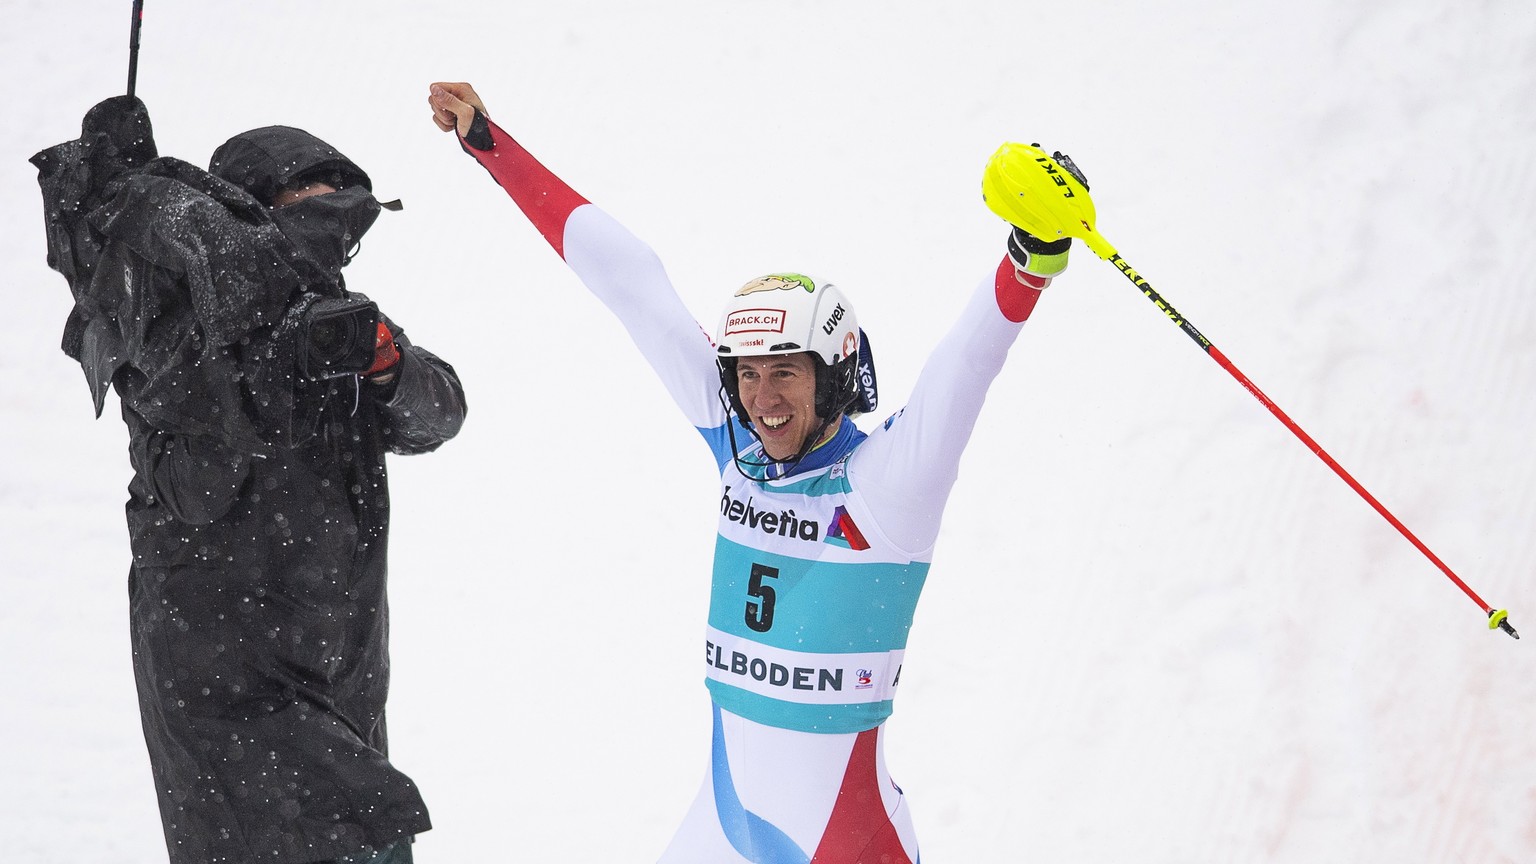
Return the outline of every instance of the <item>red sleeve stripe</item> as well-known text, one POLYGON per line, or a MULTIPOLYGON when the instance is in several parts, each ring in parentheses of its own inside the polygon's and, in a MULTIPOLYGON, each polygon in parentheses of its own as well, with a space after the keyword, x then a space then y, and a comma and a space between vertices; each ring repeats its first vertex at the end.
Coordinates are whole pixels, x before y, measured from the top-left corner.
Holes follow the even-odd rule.
POLYGON ((555 251, 563 257, 563 237, 566 221, 575 209, 589 202, 550 171, 508 134, 494 123, 489 123, 494 146, 490 151, 468 150, 506 191, 555 251))
POLYGON ((1020 274, 1029 284, 1021 283, 1012 260, 1004 255, 995 274, 995 294, 999 309, 1007 320, 1017 323, 1025 321, 1031 313, 1044 287, 1049 284, 1050 279, 1026 274, 1020 274))

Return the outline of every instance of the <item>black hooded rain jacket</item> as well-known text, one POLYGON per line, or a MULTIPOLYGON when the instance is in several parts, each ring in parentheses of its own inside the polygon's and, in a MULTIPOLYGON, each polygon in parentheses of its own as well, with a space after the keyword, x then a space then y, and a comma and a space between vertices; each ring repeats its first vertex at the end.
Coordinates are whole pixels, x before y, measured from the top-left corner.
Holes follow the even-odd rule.
MULTIPOLYGON (((85 371, 99 417, 109 384, 119 395, 134 473, 126 507, 132 554, 129 582, 132 648, 142 719, 172 863, 318 862, 382 848, 431 827, 417 787, 387 757, 384 711, 389 680, 386 551, 389 511, 385 455, 429 452, 458 432, 467 408, 453 368, 394 330, 401 355, 394 380, 379 385, 352 375, 312 380, 296 372, 306 308, 318 299, 347 297, 336 256, 274 219, 269 194, 298 177, 318 177, 336 185, 369 188, 366 175, 328 145, 299 130, 271 127, 238 136, 219 150, 211 174, 182 161, 158 157, 147 112, 138 100, 118 96, 88 112, 81 137, 36 154, 47 225, 49 263, 66 277, 75 300, 62 347, 85 371)), ((353 227, 366 230, 379 205, 362 192, 353 227)))

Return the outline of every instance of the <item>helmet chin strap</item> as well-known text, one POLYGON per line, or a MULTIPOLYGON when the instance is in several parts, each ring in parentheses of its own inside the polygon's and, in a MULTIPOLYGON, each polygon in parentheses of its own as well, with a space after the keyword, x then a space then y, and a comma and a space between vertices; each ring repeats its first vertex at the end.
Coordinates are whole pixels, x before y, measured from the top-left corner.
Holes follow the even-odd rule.
MULTIPOLYGON (((798 451, 793 457, 786 459, 777 459, 768 454, 765 444, 748 418, 737 416, 759 444, 768 460, 762 462, 746 459, 742 456, 734 431, 734 424, 727 422, 726 426, 731 445, 733 460, 740 473, 748 479, 777 479, 776 477, 760 478, 754 477, 746 467, 769 469, 775 466, 783 466, 777 477, 788 476, 806 456, 822 442, 834 420, 840 420, 848 406, 844 405, 834 411, 832 418, 823 419, 814 432, 806 437, 798 451)), ((735 413, 724 385, 718 390, 718 396, 729 417, 735 413)))

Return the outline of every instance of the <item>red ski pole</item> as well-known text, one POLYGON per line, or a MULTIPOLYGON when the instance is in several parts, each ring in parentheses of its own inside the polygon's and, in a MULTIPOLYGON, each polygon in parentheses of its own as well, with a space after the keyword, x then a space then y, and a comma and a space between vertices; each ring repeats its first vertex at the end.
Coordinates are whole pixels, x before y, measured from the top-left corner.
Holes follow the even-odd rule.
POLYGON ((1310 436, 1139 275, 1095 229, 1095 211, 1085 182, 1070 160, 1058 153, 1048 157, 1038 145, 1004 144, 990 160, 983 181, 983 195, 990 209, 1008 222, 1046 240, 1067 236, 1081 238, 1099 257, 1111 262, 1159 309, 1259 401, 1301 441, 1439 569, 1487 615, 1489 629, 1502 629, 1517 640, 1520 636, 1508 620, 1508 610, 1491 608, 1480 596, 1310 436))
POLYGON ((1518 640, 1518 633, 1509 622, 1507 610, 1494 610, 1439 557, 1275 403, 1268 397, 1214 345, 1168 303, 1115 251, 1107 258, 1161 310, 1188 335, 1215 361, 1266 407, 1276 418, 1424 555, 1487 614, 1490 629, 1498 627, 1518 640))

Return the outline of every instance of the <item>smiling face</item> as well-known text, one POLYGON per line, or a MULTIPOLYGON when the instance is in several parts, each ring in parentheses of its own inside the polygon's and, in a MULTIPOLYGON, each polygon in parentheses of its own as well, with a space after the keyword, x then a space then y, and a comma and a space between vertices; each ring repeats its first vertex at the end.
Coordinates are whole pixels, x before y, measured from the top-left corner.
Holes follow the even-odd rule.
POLYGON ((799 452, 807 437, 815 433, 821 423, 814 410, 816 385, 815 362, 810 353, 803 353, 740 358, 737 362, 737 379, 741 404, 746 410, 768 456, 776 460, 788 460, 799 452))

